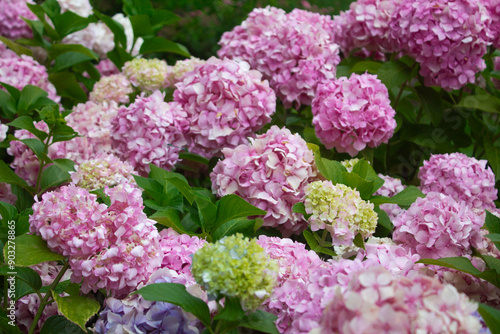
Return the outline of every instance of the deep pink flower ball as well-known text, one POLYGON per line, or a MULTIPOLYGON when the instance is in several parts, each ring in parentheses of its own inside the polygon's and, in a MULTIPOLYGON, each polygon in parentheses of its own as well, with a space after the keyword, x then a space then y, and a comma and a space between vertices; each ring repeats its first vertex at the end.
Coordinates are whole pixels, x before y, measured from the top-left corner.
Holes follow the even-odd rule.
POLYGON ((491 32, 491 42, 496 49, 500 48, 500 5, 497 0, 482 0, 482 3, 486 8, 488 12, 491 17, 491 23, 489 24, 489 28, 491 32))
POLYGON ((350 281, 345 292, 337 289, 334 297, 324 311, 319 332, 324 333, 420 333, 477 333, 481 327, 480 322, 473 314, 477 309, 478 304, 471 302, 465 294, 459 293, 452 285, 443 285, 436 279, 420 275, 409 278, 394 275, 381 267, 374 266, 358 272, 350 281))
POLYGON ((389 39, 390 28, 389 24, 393 14, 403 0, 359 0, 351 3, 349 10, 341 12, 339 15, 333 17, 334 26, 332 30, 334 35, 333 40, 340 45, 342 51, 347 58, 350 52, 356 49, 363 49, 370 53, 378 53, 376 52, 388 53, 396 51, 395 46, 389 39))
POLYGON ((376 147, 383 143, 387 143, 392 136, 396 127, 395 110, 391 107, 387 89, 375 75, 367 74, 360 75, 353 73, 349 78, 343 77, 320 84, 312 106, 313 122, 318 137, 328 150, 335 147, 337 151, 349 153, 353 157, 367 146, 376 147))
POLYGON ((495 176, 490 167, 487 167, 487 161, 469 157, 461 153, 454 153, 450 154, 436 154, 431 156, 429 160, 425 161, 418 174, 421 184, 420 188, 424 193, 435 192, 439 192, 450 196, 460 202, 464 202, 470 207, 476 210, 494 209, 495 205, 494 201, 498 198, 498 192, 495 186, 495 176))
POLYGON ((448 90, 459 89, 468 83, 476 82, 475 74, 485 69, 486 65, 482 58, 486 53, 488 44, 490 39, 488 27, 491 23, 491 19, 483 5, 479 1, 457 0, 417 0, 403 2, 392 17, 391 26, 393 37, 403 50, 420 64, 420 73, 424 78, 426 85, 431 86, 436 85, 448 90))
POLYGON ((120 73, 120 71, 113 62, 109 59, 103 59, 99 61, 100 62, 96 65, 96 69, 100 72, 101 76, 108 76, 118 74, 120 73))
POLYGON ((46 68, 35 61, 32 57, 26 55, 22 55, 18 57, 0 58, 0 81, 12 86, 20 90, 21 90, 27 85, 34 85, 48 92, 48 98, 49 98, 56 102, 60 102, 60 97, 57 95, 56 90, 52 83, 49 82, 46 68))
POLYGON ((88 190, 77 187, 73 185, 68 185, 60 188, 59 190, 43 194, 41 200, 35 197, 35 203, 33 206, 33 213, 30 217, 30 231, 42 236, 47 242, 49 248, 54 251, 70 257, 87 257, 93 255, 109 244, 106 227, 102 225, 103 213, 106 208, 105 204, 99 204, 95 195, 89 193, 88 190))
POLYGON ((281 129, 273 125, 265 134, 258 135, 256 139, 250 139, 250 143, 240 145, 233 149, 229 148, 223 148, 224 159, 218 162, 210 176, 212 181, 212 188, 214 193, 221 197, 228 194, 236 194, 255 206, 268 212, 264 217, 264 226, 276 227, 286 236, 299 232, 305 228, 307 224, 302 215, 292 212, 293 205, 304 200, 305 195, 304 189, 307 184, 313 181, 317 174, 312 151, 307 147, 307 143, 297 134, 293 134, 286 128, 281 129))
POLYGON ((172 102, 168 103, 164 101, 165 95, 158 90, 149 96, 141 95, 128 107, 123 106, 119 108, 118 113, 112 122, 111 138, 113 147, 121 159, 128 161, 141 175, 146 175, 149 171, 149 164, 152 163, 161 168, 172 169, 179 159, 179 152, 186 143, 184 133, 189 126, 188 115, 179 103, 172 102))
POLYGON ((17 57, 17 54, 6 46, 5 44, 0 41, 0 58, 8 58, 17 57))
POLYGON ((436 192, 429 192, 425 198, 419 198, 404 212, 393 221, 395 228, 392 240, 424 258, 434 258, 462 256, 472 254, 472 247, 480 248, 482 244, 482 237, 480 230, 485 220, 475 213, 463 202, 457 202, 452 197, 436 192))
POLYGON ((247 141, 247 137, 252 135, 271 120, 270 116, 275 112, 276 104, 276 96, 266 80, 262 80, 262 75, 258 71, 250 70, 248 64, 227 59, 222 60, 212 57, 205 64, 198 66, 192 71, 186 74, 183 81, 176 84, 177 89, 174 93, 174 101, 178 102, 187 112, 190 125, 186 135, 190 141, 190 150, 206 157, 220 154, 221 148, 233 148, 247 141))
POLYGON ((0 0, 0 36, 3 36, 13 40, 21 38, 30 38, 33 36, 30 26, 21 18, 24 17, 31 20, 38 20, 28 7, 27 4, 35 4, 31 1, 21 0, 0 0))
POLYGON ((251 12, 246 20, 229 32, 224 33, 219 43, 221 47, 218 53, 219 57, 227 57, 248 62, 252 68, 262 72, 287 108, 295 104, 297 108, 301 105, 310 105, 315 93, 316 87, 321 81, 333 79, 336 73, 336 67, 340 61, 338 44, 333 44, 330 33, 332 23, 329 17, 297 9, 288 14, 281 9, 268 6, 264 8, 256 8, 251 12))

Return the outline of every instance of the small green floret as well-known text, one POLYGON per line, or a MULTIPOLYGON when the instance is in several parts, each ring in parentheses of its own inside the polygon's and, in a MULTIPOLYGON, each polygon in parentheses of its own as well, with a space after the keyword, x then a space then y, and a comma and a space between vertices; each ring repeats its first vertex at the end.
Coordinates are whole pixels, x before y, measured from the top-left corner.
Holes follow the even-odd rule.
POLYGON ((191 270, 196 282, 202 286, 215 300, 225 296, 240 298, 243 310, 254 310, 270 297, 273 288, 277 279, 278 263, 270 258, 261 246, 253 239, 246 238, 241 234, 236 234, 222 239, 213 244, 207 244, 196 252, 193 257, 191 270))

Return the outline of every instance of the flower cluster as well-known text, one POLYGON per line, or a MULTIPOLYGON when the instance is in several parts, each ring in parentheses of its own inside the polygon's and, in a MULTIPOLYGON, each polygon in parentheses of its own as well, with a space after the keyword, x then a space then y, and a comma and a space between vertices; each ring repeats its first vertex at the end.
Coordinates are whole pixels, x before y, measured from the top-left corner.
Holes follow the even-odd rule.
POLYGON ((313 121, 317 135, 326 148, 330 149, 334 147, 340 152, 347 152, 353 157, 366 147, 377 147, 383 143, 387 143, 392 136, 396 127, 395 112, 391 106, 387 89, 376 76, 369 74, 360 75, 353 73, 349 78, 343 77, 320 84, 315 98, 312 105, 313 121))
MULTIPOLYGON (((402 191, 407 187, 402 184, 400 179, 395 178, 381 174, 377 175, 384 180, 384 184, 375 192, 375 195, 379 195, 387 197, 391 197, 402 191)), ((397 217, 403 210, 396 204, 385 203, 387 204, 381 204, 379 207, 387 213, 391 221, 397 217)))
POLYGON ((166 81, 166 87, 174 87, 176 83, 183 81, 187 74, 192 71, 198 66, 205 64, 206 61, 195 57, 193 57, 186 59, 177 61, 174 66, 168 66, 168 71, 166 81))
POLYGON ((123 162, 114 155, 106 154, 101 154, 92 159, 87 160, 78 165, 75 166, 76 172, 70 172, 72 181, 72 183, 78 187, 84 188, 90 191, 102 188, 106 186, 112 187, 122 183, 127 183, 134 184, 135 182, 132 175, 134 171, 131 165, 126 162, 123 162))
POLYGON ((293 212, 292 206, 304 199, 304 187, 317 176, 317 172, 312 151, 308 150, 307 143, 297 134, 293 134, 286 128, 280 129, 276 126, 272 126, 266 133, 250 140, 249 144, 239 146, 234 149, 227 148, 223 149, 224 159, 218 162, 210 176, 212 181, 212 190, 221 197, 228 194, 236 194, 255 206, 268 212, 264 217, 264 226, 277 227, 285 237, 294 233, 298 233, 307 226, 302 215, 293 212))
POLYGON ((5 44, 0 41, 0 58, 8 58, 17 57, 17 54, 6 46, 5 44))
POLYGON ((168 73, 168 67, 165 60, 155 59, 136 58, 125 63, 122 69, 123 74, 125 75, 133 86, 144 92, 150 93, 165 87, 166 85, 165 81, 168 73))
POLYGON ((102 77, 114 75, 120 73, 120 71, 113 62, 109 59, 103 59, 99 61, 100 62, 96 65, 96 69, 100 72, 101 76, 102 77))
POLYGON ((113 119, 112 134, 112 144, 118 156, 132 165, 136 171, 144 175, 149 172, 149 164, 152 163, 161 168, 172 169, 179 159, 179 152, 186 143, 184 134, 189 126, 186 113, 178 103, 172 102, 168 103, 164 101, 165 94, 157 91, 148 97, 143 94, 136 98, 135 102, 127 107, 123 106, 119 108, 117 116, 113 119))
POLYGON ((55 87, 49 82, 46 68, 35 61, 32 57, 24 55, 6 58, 0 58, 0 81, 12 86, 20 90, 21 90, 27 85, 34 85, 48 92, 48 98, 49 98, 56 102, 60 102, 60 98, 56 93, 55 87))
POLYGON ((456 202, 452 197, 436 192, 429 192, 425 198, 419 198, 405 211, 393 221, 395 228, 393 235, 393 240, 411 251, 420 255, 424 258, 436 258, 468 255, 472 254, 472 247, 480 248, 482 237, 480 229, 484 223, 480 216, 475 214, 464 202, 456 202))
POLYGON ((490 167, 486 167, 488 161, 471 158, 462 153, 453 153, 451 154, 436 154, 431 156, 429 160, 425 161, 418 174, 421 184, 420 188, 424 193, 435 192, 439 192, 452 197, 457 201, 464 202, 474 209, 480 210, 496 208, 494 202, 498 196, 498 192, 495 186, 495 176, 490 167))
POLYGON ((320 229, 325 229, 329 231, 331 235, 333 245, 348 245, 354 240, 355 234, 359 233, 365 238, 371 236, 375 231, 378 215, 373 211, 374 205, 361 199, 359 192, 348 187, 342 184, 333 185, 331 181, 316 181, 309 184, 305 187, 305 209, 307 213, 313 215, 309 218, 311 230, 316 231, 320 229))
POLYGON ((37 19, 34 13, 28 8, 27 4, 34 4, 34 2, 29 0, 5 0, 1 2, 2 9, 0 12, 0 35, 13 40, 21 38, 32 38, 32 32, 30 26, 21 18, 24 17, 31 20, 35 20, 37 19))
MULTIPOLYGON (((116 333, 120 332, 127 333, 166 333, 175 334, 179 333, 188 334, 198 334, 197 321, 190 320, 188 314, 179 307, 165 302, 158 302, 148 301, 139 295, 131 295, 122 300, 111 297, 106 299, 104 310, 99 314, 99 318, 95 326, 95 330, 97 334, 116 333)), ((186 284, 188 283, 184 277, 175 275, 171 271, 160 269, 152 275, 147 284, 160 283, 171 283, 186 284)))
POLYGON ((454 1, 444 0, 417 0, 415 1, 403 1, 394 14, 390 24, 393 36, 399 45, 400 49, 415 59, 420 65, 420 73, 428 86, 436 85, 448 90, 459 89, 469 83, 476 82, 475 74, 485 69, 486 65, 482 57, 486 54, 489 41, 489 28, 491 19, 483 5, 478 1, 458 0, 454 1))
POLYGON ((10 184, 2 183, 0 183, 0 201, 6 202, 6 203, 14 205, 17 200, 17 196, 16 195, 12 193, 12 189, 10 184))
POLYGON ((384 268, 375 266, 359 272, 353 276, 344 292, 338 287, 334 296, 324 311, 320 326, 321 333, 421 333, 477 333, 481 327, 480 322, 473 314, 477 309, 477 304, 470 301, 465 295, 460 293, 452 285, 443 285, 437 280, 419 274, 411 279, 393 275, 384 268))
POLYGON ((9 128, 6 124, 2 124, 0 121, 0 142, 2 142, 6 139, 9 128))
POLYGON ((234 297, 239 299, 244 310, 254 310, 269 298, 276 281, 278 268, 278 264, 270 258, 261 246, 254 239, 250 240, 239 233, 234 235, 220 239, 215 243, 206 245, 194 254, 191 271, 197 283, 201 285, 213 298, 234 297))
POLYGON ((58 3, 61 9, 61 12, 71 11, 83 17, 87 17, 93 14, 93 9, 89 1, 90 0, 57 0, 58 3))
POLYGON ((394 12, 402 0, 359 0, 351 3, 349 10, 341 13, 333 18, 334 27, 332 30, 334 35, 333 39, 335 43, 339 44, 343 53, 347 57, 351 51, 362 48, 369 52, 381 52, 385 53, 395 51, 389 39, 390 33, 390 28, 389 23, 394 12))
POLYGON ((483 0, 482 2, 488 11, 491 18, 491 22, 488 27, 491 33, 491 42, 496 49, 500 48, 500 8, 496 0, 483 0))
POLYGON ((190 124, 187 136, 191 142, 190 151, 208 157, 219 155, 222 148, 233 148, 240 144, 247 142, 247 137, 252 135, 270 121, 276 107, 276 96, 267 81, 262 81, 262 76, 258 71, 250 70, 247 63, 243 62, 239 63, 228 59, 222 60, 212 57, 205 64, 198 66, 192 71, 186 74, 183 81, 176 85, 177 89, 174 93, 174 101, 179 102, 187 112, 190 124))
POLYGON ((113 101, 117 103, 127 104, 129 101, 129 94, 133 94, 133 89, 130 82, 125 75, 121 74, 113 74, 115 75, 106 76, 102 77, 94 86, 92 91, 89 97, 90 101, 97 102, 109 102, 113 101))
POLYGON ((350 159, 341 161, 341 163, 346 169, 348 173, 352 172, 354 167, 360 160, 359 158, 354 158, 350 159))
POLYGON ((237 60, 243 60, 249 63, 251 67, 263 73, 286 107, 305 105, 310 105, 315 93, 317 85, 322 81, 334 79, 336 72, 336 66, 340 61, 338 45, 333 43, 329 32, 332 27, 330 18, 325 16, 297 9, 287 15, 283 10, 268 6, 264 8, 255 8, 244 22, 229 32, 224 33, 219 43, 221 47, 218 53, 219 57, 227 57, 237 60))

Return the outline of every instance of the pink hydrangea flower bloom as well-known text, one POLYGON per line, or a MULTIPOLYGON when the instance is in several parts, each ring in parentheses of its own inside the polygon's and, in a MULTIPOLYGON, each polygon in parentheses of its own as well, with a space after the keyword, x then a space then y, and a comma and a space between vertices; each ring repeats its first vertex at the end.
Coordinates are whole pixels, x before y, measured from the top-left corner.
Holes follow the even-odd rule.
POLYGON ((187 59, 177 61, 174 66, 168 66, 168 70, 166 79, 165 84, 168 87, 174 87, 178 82, 182 82, 186 76, 198 66, 202 65, 206 63, 206 61, 195 57, 192 57, 187 59))
POLYGON ((331 19, 326 16, 297 9, 288 14, 280 9, 269 6, 265 8, 255 8, 244 22, 229 32, 224 33, 219 43, 221 47, 218 53, 219 57, 227 57, 248 62, 252 68, 262 72, 286 107, 305 105, 310 105, 315 93, 317 85, 322 81, 334 79, 336 72, 336 67, 340 61, 338 45, 333 43, 329 32, 332 28, 331 19))
POLYGON ((305 195, 303 188, 317 176, 317 172, 312 151, 307 147, 307 143, 297 134, 293 134, 286 128, 281 129, 274 125, 264 134, 258 135, 256 139, 250 139, 250 143, 240 145, 233 149, 229 148, 223 148, 224 159, 218 162, 210 175, 212 182, 212 191, 221 197, 228 194, 235 194, 243 198, 253 205, 268 212, 264 217, 264 226, 277 227, 286 237, 299 232, 305 228, 307 224, 302 215, 292 212, 293 205, 303 200, 305 195))
MULTIPOLYGON (((402 184, 401 179, 393 178, 389 176, 381 174, 377 175, 385 181, 382 187, 378 189, 375 193, 375 195, 379 195, 387 197, 391 197, 404 190, 406 186, 402 184)), ((395 219, 399 214, 404 211, 396 204, 385 203, 387 204, 381 204, 379 207, 387 213, 391 221, 395 219)))
POLYGON ((252 135, 270 121, 276 107, 276 96, 266 80, 262 80, 262 76, 258 71, 250 70, 248 64, 227 59, 222 60, 212 57, 203 65, 198 66, 192 71, 186 74, 183 81, 176 85, 177 89, 174 93, 174 101, 178 102, 186 110, 190 124, 189 129, 186 135, 190 141, 190 150, 205 157, 209 157, 220 154, 222 148, 232 148, 247 142, 247 137, 252 135))
POLYGON ((428 86, 439 86, 446 90, 459 89, 469 83, 475 83, 477 73, 485 69, 486 65, 482 57, 486 54, 489 41, 491 18, 482 4, 478 1, 459 0, 455 1, 443 0, 418 0, 416 1, 405 1, 398 8, 392 17, 391 26, 392 33, 395 43, 399 43, 401 49, 420 63, 420 73, 428 86))
POLYGON ((0 183, 0 201, 6 202, 6 203, 14 205, 17 200, 17 196, 12 193, 11 185, 9 184, 4 183, 0 183))
POLYGON ((488 27, 491 33, 491 37, 490 41, 491 41, 494 48, 500 48, 500 7, 497 0, 482 0, 481 2, 486 8, 491 18, 491 21, 488 27))
POLYGON ((480 216, 476 214, 463 202, 456 202, 452 197, 436 192, 429 192, 425 198, 419 198, 404 212, 393 221, 395 228, 392 240, 424 258, 432 258, 451 257, 468 255, 472 254, 472 247, 479 248, 482 244, 482 237, 480 229, 484 223, 480 216))
POLYGON ((120 71, 113 62, 109 59, 103 59, 99 61, 100 62, 96 65, 96 69, 100 72, 102 78, 104 76, 109 76, 117 74, 121 73, 120 72, 120 71))
POLYGON ((37 20, 37 18, 28 7, 27 4, 35 4, 31 1, 21 0, 2 0, 0 3, 2 9, 0 12, 0 35, 13 40, 21 38, 32 38, 32 32, 30 26, 21 18, 24 17, 31 20, 37 20))
POLYGON ((60 102, 60 97, 57 95, 56 90, 52 83, 49 82, 46 68, 38 63, 32 57, 25 55, 6 58, 0 58, 0 81, 10 85, 20 90, 21 90, 27 85, 34 85, 48 92, 48 98, 49 98, 56 102, 60 102))
POLYGON ((121 74, 116 74, 108 76, 102 77, 94 86, 92 91, 89 96, 90 100, 91 101, 99 103, 100 102, 109 102, 113 101, 117 103, 127 104, 129 101, 129 94, 132 94, 134 91, 131 84, 125 75, 121 74))
POLYGON ((436 154, 431 156, 429 160, 425 161, 418 174, 421 183, 420 188, 424 193, 435 192, 439 192, 452 197, 457 201, 465 203, 475 210, 494 209, 495 207, 494 201, 498 198, 498 192, 495 186, 495 176, 490 167, 487 167, 487 161, 469 157, 461 153, 453 153, 451 154, 436 154))
POLYGON ((318 86, 317 94, 312 104, 313 122, 318 137, 328 150, 334 147, 338 152, 347 152, 353 157, 366 147, 377 147, 383 143, 387 143, 392 136, 396 127, 395 112, 391 106, 387 89, 375 75, 367 74, 358 75, 354 73, 349 78, 344 77, 326 82, 318 86))
POLYGON ((112 124, 112 144, 118 156, 122 159, 129 162, 140 174, 145 175, 149 172, 149 164, 152 163, 161 168, 172 169, 179 159, 179 152, 187 143, 184 134, 189 125, 188 115, 179 103, 172 102, 168 103, 164 101, 165 94, 158 91, 147 97, 143 94, 127 107, 121 106, 112 124))
POLYGON ((477 333, 481 327, 480 321, 472 314, 477 310, 477 304, 470 301, 467 296, 457 291, 453 286, 441 284, 438 280, 421 275, 410 278, 393 275, 384 268, 375 266, 359 272, 352 278, 345 291, 337 287, 334 296, 324 311, 320 326, 319 333, 430 333, 477 333))
POLYGON ((0 58, 8 58, 17 57, 17 54, 6 46, 5 44, 0 41, 0 58))

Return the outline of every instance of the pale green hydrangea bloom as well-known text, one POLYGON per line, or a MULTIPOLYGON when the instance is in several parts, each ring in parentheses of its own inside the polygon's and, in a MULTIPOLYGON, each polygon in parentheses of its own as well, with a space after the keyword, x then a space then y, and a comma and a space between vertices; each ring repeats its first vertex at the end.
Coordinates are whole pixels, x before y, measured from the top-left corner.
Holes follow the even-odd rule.
POLYGON ((226 297, 239 297, 243 310, 255 310, 265 301, 269 298, 277 279, 278 263, 271 259, 255 239, 249 239, 238 233, 221 239, 215 243, 206 245, 194 253, 191 270, 196 282, 206 290, 210 296, 216 299, 226 297))
POLYGON ((358 232, 365 238, 369 237, 375 232, 378 216, 374 210, 374 205, 367 201, 361 199, 359 192, 342 184, 333 185, 331 181, 316 181, 305 187, 305 209, 307 213, 312 215, 309 219, 311 230, 316 231, 321 229, 325 229, 329 231, 332 237, 332 245, 350 245, 358 232))
POLYGON ((153 59, 136 58, 125 63, 122 71, 133 85, 142 91, 148 92, 150 93, 165 87, 168 70, 168 66, 165 60, 153 59))
POLYGON ((352 172, 352 171, 354 167, 360 160, 359 158, 355 158, 351 159, 348 159, 340 162, 346 168, 348 172, 352 172))

